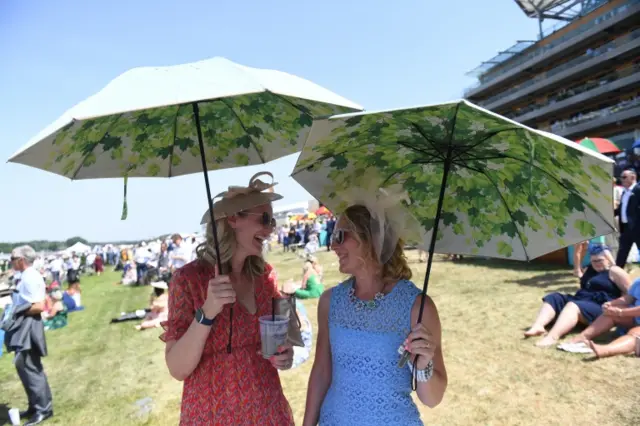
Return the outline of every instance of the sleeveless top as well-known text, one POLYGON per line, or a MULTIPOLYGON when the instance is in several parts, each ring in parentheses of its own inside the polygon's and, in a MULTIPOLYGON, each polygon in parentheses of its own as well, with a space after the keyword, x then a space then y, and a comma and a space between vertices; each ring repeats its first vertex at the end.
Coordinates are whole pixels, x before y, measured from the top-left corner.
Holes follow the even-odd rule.
POLYGON ((411 397, 411 374, 408 366, 401 369, 396 366, 400 357, 398 350, 411 330, 411 309, 420 291, 410 280, 399 281, 374 309, 363 308, 358 310, 348 296, 354 281, 349 280, 332 289, 328 322, 332 361, 332 381, 321 408, 319 425, 406 425, 423 425, 416 406, 411 397))
POLYGON ((620 289, 609 277, 610 270, 598 272, 590 266, 585 272, 583 276, 580 280, 580 290, 576 293, 575 297, 581 300, 588 300, 600 304, 607 302, 620 297, 622 293, 620 289))

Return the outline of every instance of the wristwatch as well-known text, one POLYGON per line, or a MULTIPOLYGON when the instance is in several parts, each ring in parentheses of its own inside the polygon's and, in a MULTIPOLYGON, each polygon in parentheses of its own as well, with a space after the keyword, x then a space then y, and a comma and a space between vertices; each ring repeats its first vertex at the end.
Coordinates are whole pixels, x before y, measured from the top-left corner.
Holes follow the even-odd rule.
POLYGON ((206 326, 210 326, 214 324, 214 319, 210 319, 206 317, 202 309, 203 308, 200 308, 196 310, 195 315, 195 319, 198 323, 206 326))

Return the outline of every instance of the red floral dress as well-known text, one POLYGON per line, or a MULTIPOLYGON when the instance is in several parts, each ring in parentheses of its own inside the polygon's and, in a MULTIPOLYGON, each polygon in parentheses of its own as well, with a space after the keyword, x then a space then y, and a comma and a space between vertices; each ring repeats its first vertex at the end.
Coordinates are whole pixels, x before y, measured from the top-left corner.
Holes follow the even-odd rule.
MULTIPOLYGON (((228 353, 230 305, 226 305, 223 310, 216 318, 204 348, 200 362, 184 383, 181 408, 180 425, 270 425, 285 426, 294 424, 292 411, 283 393, 278 371, 258 353, 261 349, 258 317, 270 314, 272 297, 278 296, 275 270, 267 264, 264 275, 255 281, 257 313, 251 316, 238 301, 233 306, 232 352, 228 353)), ((214 276, 214 268, 206 262, 197 260, 186 265, 175 272, 169 286, 169 308, 168 321, 163 324, 165 332, 160 338, 164 341, 178 340, 186 332, 193 320, 195 311, 204 303, 209 279, 214 276)))

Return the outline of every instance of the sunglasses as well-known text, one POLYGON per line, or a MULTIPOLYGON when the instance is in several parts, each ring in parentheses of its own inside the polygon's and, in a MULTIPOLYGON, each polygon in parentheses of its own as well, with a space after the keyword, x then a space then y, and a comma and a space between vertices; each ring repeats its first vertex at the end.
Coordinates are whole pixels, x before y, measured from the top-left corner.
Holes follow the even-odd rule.
POLYGON ((242 214, 247 215, 261 216, 261 224, 266 227, 271 226, 269 227, 275 228, 276 226, 276 221, 268 212, 258 213, 242 212, 242 214))
POLYGON ((334 244, 343 244, 345 240, 346 236, 349 231, 342 229, 335 229, 331 236, 331 243, 334 244))

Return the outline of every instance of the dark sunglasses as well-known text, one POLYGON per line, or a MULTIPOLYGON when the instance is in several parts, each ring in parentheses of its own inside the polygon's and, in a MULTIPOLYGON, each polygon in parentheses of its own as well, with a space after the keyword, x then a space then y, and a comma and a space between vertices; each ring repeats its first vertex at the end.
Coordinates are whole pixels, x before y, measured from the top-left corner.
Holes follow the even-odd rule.
POLYGON ((345 240, 348 231, 341 229, 337 229, 336 231, 335 229, 331 236, 331 243, 334 244, 343 244, 345 240))
POLYGON ((270 214, 266 212, 260 213, 255 213, 243 212, 242 214, 246 215, 250 215, 261 216, 261 224, 266 227, 269 226, 273 228, 277 227, 276 226, 276 220, 270 214))

